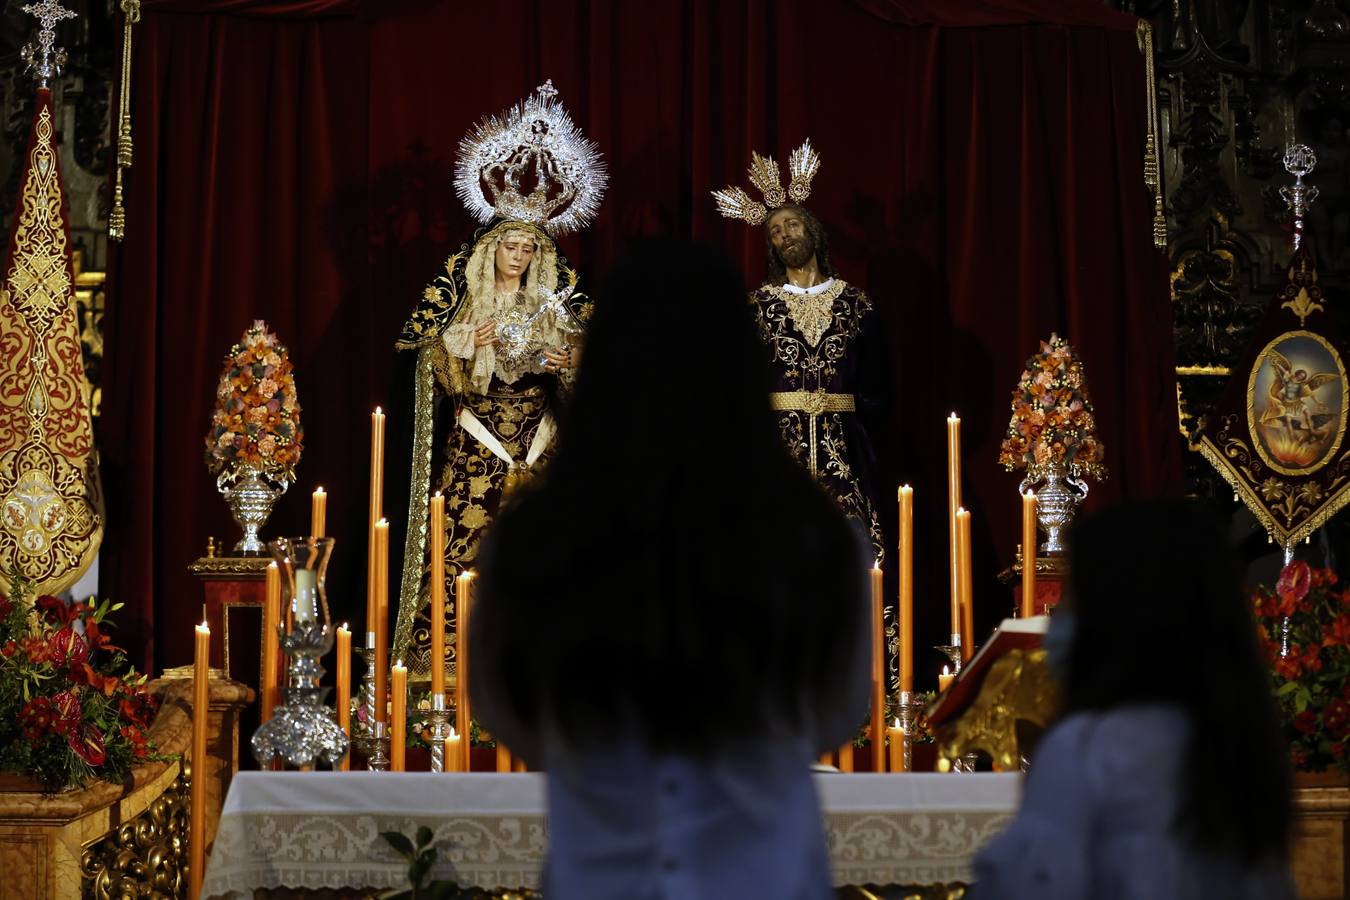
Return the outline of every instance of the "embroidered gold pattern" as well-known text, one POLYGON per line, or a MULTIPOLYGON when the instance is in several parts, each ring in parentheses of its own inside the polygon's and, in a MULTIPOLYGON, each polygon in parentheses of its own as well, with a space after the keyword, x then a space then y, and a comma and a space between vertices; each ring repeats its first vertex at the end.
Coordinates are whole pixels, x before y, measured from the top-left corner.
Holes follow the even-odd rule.
POLYGON ((0 381, 11 388, 0 397, 0 585, 12 564, 42 593, 57 593, 76 582, 96 554, 102 534, 101 497, 81 355, 79 328, 73 300, 74 289, 49 99, 40 99, 33 127, 33 143, 24 170, 11 255, 0 295, 0 344, 7 349, 0 362, 0 381))
POLYGON ((812 293, 802 293, 789 291, 780 286, 768 286, 767 289, 786 304, 789 317, 796 328, 806 339, 809 346, 813 348, 819 345, 822 337, 833 323, 835 302, 847 285, 844 281, 837 279, 824 290, 812 293))

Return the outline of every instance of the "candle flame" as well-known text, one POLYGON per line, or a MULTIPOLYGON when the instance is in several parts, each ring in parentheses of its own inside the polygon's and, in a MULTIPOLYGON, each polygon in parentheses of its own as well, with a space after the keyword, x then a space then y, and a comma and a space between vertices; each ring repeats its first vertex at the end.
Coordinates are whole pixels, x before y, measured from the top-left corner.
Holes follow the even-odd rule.
POLYGON ((347 622, 343 622, 339 628, 339 630, 344 631, 350 631, 349 627, 347 622))
POLYGON ((324 493, 324 489, 321 485, 316 487, 316 489, 314 493, 318 494, 322 494, 324 493))
POLYGON ((880 560, 878 559, 874 561, 873 570, 880 570, 880 560))
POLYGON ((376 528, 388 528, 389 524, 387 518, 381 517, 376 523, 376 528))
POLYGON ((897 729, 901 728, 901 722, 899 718, 897 717, 894 721, 894 727, 897 729))
POLYGON ((942 675, 945 677, 950 675, 949 668, 946 664, 943 668, 942 675))
POLYGON ((382 407, 377 406, 374 413, 377 417, 383 415, 382 411, 382 407))
POLYGON ((457 733, 454 727, 450 725, 448 739, 453 740, 459 739, 457 733))
POLYGON ((949 415, 948 420, 951 421, 959 421, 959 417, 958 417, 956 412, 952 411, 949 415))

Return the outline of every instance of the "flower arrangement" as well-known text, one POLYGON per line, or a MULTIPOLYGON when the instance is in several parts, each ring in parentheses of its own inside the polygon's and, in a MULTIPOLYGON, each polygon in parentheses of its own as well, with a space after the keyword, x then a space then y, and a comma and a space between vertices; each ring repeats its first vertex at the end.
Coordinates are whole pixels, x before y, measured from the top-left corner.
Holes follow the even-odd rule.
POLYGON ((1258 588, 1253 598, 1259 643, 1270 666, 1273 692, 1285 723, 1291 761, 1297 769, 1320 772, 1332 765, 1350 773, 1350 754, 1346 753, 1350 731, 1350 587, 1341 587, 1333 570, 1313 568, 1303 561, 1295 561, 1284 568, 1273 590, 1258 588))
POLYGON ((0 601, 0 772, 31 776, 50 792, 83 785, 94 778, 121 783, 135 764, 156 757, 147 733, 158 703, 148 692, 145 675, 138 675, 106 634, 108 614, 122 607, 121 603, 71 604, 52 596, 33 597, 29 585, 16 570, 10 574, 11 593, 0 601))
POLYGON ((1049 342, 1042 342, 1038 353, 1030 357, 1012 397, 1012 415, 1000 452, 999 462, 1008 470, 1026 468, 1029 480, 1041 479, 1050 468, 1062 466, 1073 478, 1088 475, 1100 479, 1107 475, 1102 462, 1105 450, 1095 434, 1095 420, 1082 363, 1070 345, 1053 333, 1049 342))
POLYGON ((294 480, 294 468, 302 453, 303 432, 292 367, 287 350, 261 320, 255 320, 240 342, 232 346, 227 354, 216 394, 217 403, 205 441, 207 466, 214 476, 238 462, 266 474, 294 480))

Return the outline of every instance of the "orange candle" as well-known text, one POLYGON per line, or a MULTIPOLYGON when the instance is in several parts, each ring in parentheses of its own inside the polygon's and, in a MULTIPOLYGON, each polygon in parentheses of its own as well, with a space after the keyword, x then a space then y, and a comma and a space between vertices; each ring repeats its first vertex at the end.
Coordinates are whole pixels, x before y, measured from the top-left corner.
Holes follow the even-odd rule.
POLYGON ((407 670, 400 659, 394 664, 391 674, 391 711, 390 744, 390 771, 405 771, 406 733, 407 718, 406 713, 407 681, 407 670))
POLYGON ((496 771, 499 773, 510 773, 512 770, 512 755, 507 747, 499 739, 496 743, 496 771))
POLYGON ((326 511, 327 495, 321 485, 312 493, 311 526, 311 536, 315 538, 321 538, 325 536, 326 522, 326 511))
POLYGON ((430 605, 431 645, 430 652, 431 690, 433 695, 443 695, 445 691, 445 568, 444 552, 445 532, 445 497, 438 491, 430 502, 430 548, 431 564, 430 605))
POLYGON ((260 711, 261 722, 266 722, 272 717, 278 698, 279 637, 278 632, 281 598, 279 565, 274 561, 267 566, 266 573, 263 619, 262 661, 260 711))
POLYGON ((900 530, 898 559, 899 581, 898 621, 900 642, 900 691, 913 691, 913 664, 914 660, 913 639, 913 488, 905 484, 899 490, 900 530))
POLYGON ((367 623, 367 647, 375 646, 375 630, 371 624, 377 617, 375 528, 382 515, 382 478, 384 447, 384 432, 385 416, 378 406, 372 415, 371 430, 371 460, 369 505, 367 623))
POLYGON ((879 772, 885 772, 885 761, 883 751, 885 736, 885 646, 883 574, 878 561, 870 571, 872 602, 873 658, 872 663, 873 691, 870 730, 870 736, 873 748, 873 770, 879 772))
POLYGON ((893 725, 887 729, 889 745, 890 771, 895 773, 907 771, 904 765, 904 735, 900 725, 900 720, 896 718, 893 725))
POLYGON ((943 671, 938 675, 939 693, 944 692, 948 689, 955 679, 955 675, 949 672, 949 667, 944 664, 943 671))
POLYGON ((961 634, 961 622, 960 603, 957 512, 961 505, 960 474, 960 420, 954 412, 948 416, 947 423, 949 534, 951 598, 950 602, 951 622, 951 634, 961 634))
POLYGON ((468 650, 467 641, 470 611, 471 573, 462 571, 456 581, 456 688, 455 693, 456 727, 461 737, 461 772, 471 772, 471 717, 468 687, 468 650))
POLYGON ((204 620, 195 630, 195 646, 192 721, 192 740, 189 839, 189 897, 194 900, 200 896, 205 860, 205 800, 207 764, 206 746, 209 711, 209 671, 210 629, 204 620))
POLYGON ((1027 618, 1036 615, 1035 591, 1036 587, 1037 534, 1037 500, 1035 492, 1030 490, 1023 494, 1022 523, 1022 572, 1021 617, 1027 618))
MULTIPOLYGON (((339 725, 348 738, 350 747, 351 730, 350 726, 351 670, 351 633, 346 622, 336 630, 336 649, 337 717, 339 725)), ((341 759, 340 769, 347 772, 350 768, 350 752, 341 759)))
POLYGON ((841 747, 838 752, 838 768, 841 772, 850 773, 854 772, 854 748, 851 740, 841 747))
POLYGON ((973 609, 970 512, 964 509, 959 509, 958 514, 960 577, 960 599, 962 646, 962 661, 969 661, 974 648, 973 631, 973 609))
POLYGON ((387 706, 388 650, 387 630, 388 610, 388 522, 382 518, 375 525, 375 576, 374 593, 376 600, 374 623, 375 712, 376 722, 388 722, 387 706))
POLYGON ((462 771, 462 765, 459 732, 452 726, 444 742, 444 772, 457 772, 462 771))

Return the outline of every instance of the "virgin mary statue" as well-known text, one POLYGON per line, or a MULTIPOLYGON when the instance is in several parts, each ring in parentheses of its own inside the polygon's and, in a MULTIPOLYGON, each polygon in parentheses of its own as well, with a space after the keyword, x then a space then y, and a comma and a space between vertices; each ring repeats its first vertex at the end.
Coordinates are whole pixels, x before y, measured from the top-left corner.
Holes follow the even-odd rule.
POLYGON ((430 660, 428 520, 430 496, 440 491, 446 498, 445 567, 447 582, 474 565, 482 535, 514 488, 547 461, 555 430, 555 411, 571 384, 587 309, 576 291, 577 277, 558 254, 553 237, 588 225, 598 208, 608 178, 598 150, 572 123, 550 81, 513 109, 480 122, 461 142, 456 168, 456 189, 471 214, 483 224, 426 288, 395 346, 417 353, 410 505, 394 652, 408 664, 414 681, 429 679, 432 665, 453 668, 454 641, 446 637, 447 659, 430 660))

